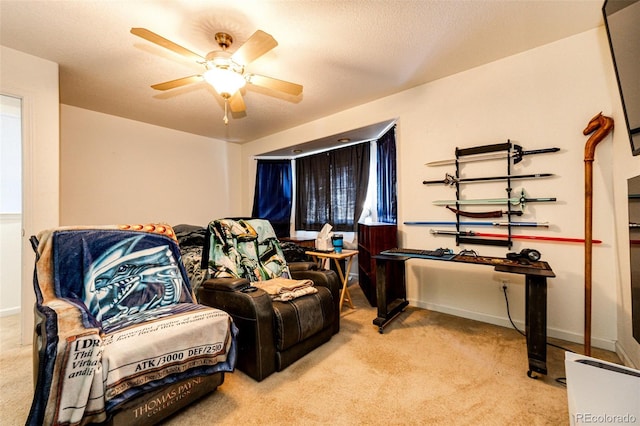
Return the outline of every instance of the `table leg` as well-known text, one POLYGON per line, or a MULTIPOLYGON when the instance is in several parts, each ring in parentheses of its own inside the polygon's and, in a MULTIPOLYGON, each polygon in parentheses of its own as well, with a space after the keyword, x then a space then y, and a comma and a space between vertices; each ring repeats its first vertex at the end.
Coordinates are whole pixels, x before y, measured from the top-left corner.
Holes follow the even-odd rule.
POLYGON ((323 269, 325 269, 327 259, 328 260, 330 259, 317 257, 316 256, 312 256, 314 262, 317 264, 318 268, 323 269))
POLYGON ((546 358, 547 342, 547 283, 545 277, 526 275, 526 321, 525 319, 528 358, 529 364, 528 376, 533 378, 533 372, 547 374, 546 358))
POLYGON ((343 272, 340 264, 338 259, 334 259, 341 283, 342 283, 342 287, 339 306, 341 312, 342 310, 343 302, 346 300, 351 308, 355 308, 352 302, 352 299, 348 290, 348 283, 349 275, 354 255, 348 258, 347 263, 345 267, 345 271, 343 272))
POLYGON ((373 324, 377 326, 380 334, 383 334, 384 327, 398 315, 405 310, 408 305, 406 298, 405 265, 406 257, 378 255, 374 257, 376 260, 376 287, 377 309, 377 317, 373 320, 373 324))

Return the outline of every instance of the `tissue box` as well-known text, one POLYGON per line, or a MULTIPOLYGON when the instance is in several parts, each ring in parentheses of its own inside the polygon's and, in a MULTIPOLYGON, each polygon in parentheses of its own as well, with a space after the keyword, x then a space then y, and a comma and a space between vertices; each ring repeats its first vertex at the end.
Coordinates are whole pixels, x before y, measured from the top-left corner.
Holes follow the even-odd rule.
POLYGON ((323 238, 319 238, 315 239, 315 247, 317 250, 328 251, 333 250, 333 246, 332 242, 331 237, 327 237, 323 238))
POLYGON ((315 240, 315 244, 316 250, 327 251, 333 251, 333 246, 331 238, 334 234, 331 232, 332 226, 327 223, 322 228, 318 234, 315 240))

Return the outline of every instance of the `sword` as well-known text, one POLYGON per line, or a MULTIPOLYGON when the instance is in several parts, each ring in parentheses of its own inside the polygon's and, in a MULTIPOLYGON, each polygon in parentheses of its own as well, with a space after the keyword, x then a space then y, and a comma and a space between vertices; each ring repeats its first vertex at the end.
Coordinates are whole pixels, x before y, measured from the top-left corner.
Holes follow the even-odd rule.
POLYGON ((510 226, 515 227, 540 227, 549 228, 549 222, 506 222, 472 221, 457 222, 451 221, 405 221, 404 225, 429 225, 450 226, 454 226, 458 224, 468 226, 489 226, 506 227, 510 226))
POLYGON ((485 199, 452 200, 439 200, 433 201, 433 205, 449 205, 453 204, 466 205, 489 204, 503 204, 508 203, 512 205, 517 205, 524 206, 528 202, 555 202, 557 198, 529 198, 525 197, 525 193, 523 189, 520 197, 505 198, 485 199))
POLYGON ((446 172, 444 180, 439 180, 423 181, 423 185, 438 184, 444 184, 452 186, 458 183, 469 183, 473 182, 494 181, 514 179, 534 179, 548 177, 553 176, 553 174, 549 173, 530 174, 524 175, 511 175, 488 177, 466 178, 457 178, 454 176, 447 173, 446 172))
POLYGON ((520 210, 511 210, 505 211, 501 210, 484 212, 470 212, 456 209, 447 205, 446 208, 456 214, 464 217, 479 218, 499 218, 505 215, 509 215, 522 216, 524 211, 520 210))
POLYGON ((514 160, 514 165, 522 161, 522 157, 526 155, 531 155, 545 153, 556 152, 561 149, 556 147, 550 148, 531 150, 523 150, 520 145, 513 145, 514 153, 503 152, 479 155, 472 155, 455 159, 442 160, 425 163, 428 166, 435 166, 456 164, 456 162, 460 163, 469 162, 490 160, 495 159, 510 158, 514 160))
MULTIPOLYGON (((513 235, 486 233, 471 231, 459 231, 437 230, 432 229, 429 233, 436 235, 440 234, 447 235, 469 236, 474 237, 485 237, 507 239, 510 237, 512 239, 516 239, 539 240, 544 241, 567 242, 585 243, 584 239, 577 238, 555 237, 524 235, 513 235)), ((593 244, 599 244, 603 242, 600 240, 593 240, 593 244)))

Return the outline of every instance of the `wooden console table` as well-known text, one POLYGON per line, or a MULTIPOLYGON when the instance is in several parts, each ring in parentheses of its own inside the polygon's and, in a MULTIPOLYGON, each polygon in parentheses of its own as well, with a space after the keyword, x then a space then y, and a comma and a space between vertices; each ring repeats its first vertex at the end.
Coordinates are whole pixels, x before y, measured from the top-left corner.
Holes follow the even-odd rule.
MULTIPOLYGON (((531 262, 526 265, 513 260, 495 257, 458 255, 447 262, 457 262, 493 266, 495 271, 525 275, 525 325, 529 368, 527 372, 528 377, 533 377, 533 372, 547 375, 546 356, 547 334, 547 279, 556 276, 547 262, 531 262)), ((423 258, 419 256, 379 254, 375 256, 377 273, 376 277, 378 310, 378 317, 373 320, 373 324, 379 327, 379 332, 383 334, 383 329, 391 320, 405 309, 408 304, 406 297, 405 266, 405 260, 423 258)), ((426 260, 445 260, 429 258, 426 260)))

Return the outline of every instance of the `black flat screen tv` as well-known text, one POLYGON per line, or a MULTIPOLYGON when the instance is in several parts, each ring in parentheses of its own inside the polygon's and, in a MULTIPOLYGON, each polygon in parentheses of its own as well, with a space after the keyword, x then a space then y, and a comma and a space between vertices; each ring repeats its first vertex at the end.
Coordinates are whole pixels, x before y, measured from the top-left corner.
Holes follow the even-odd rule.
POLYGON ((606 0, 602 8, 610 47, 625 117, 626 127, 630 138, 633 155, 640 155, 640 0, 606 0))

